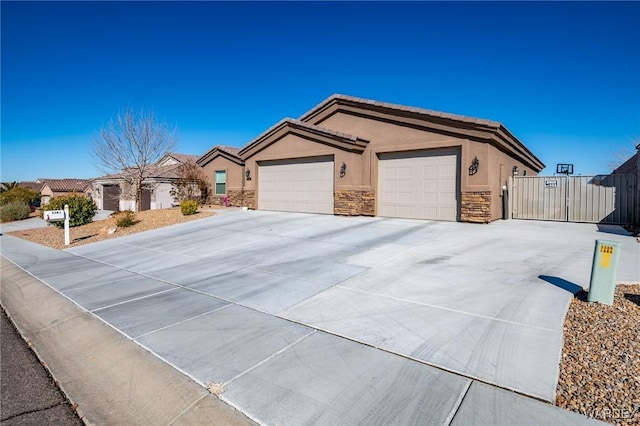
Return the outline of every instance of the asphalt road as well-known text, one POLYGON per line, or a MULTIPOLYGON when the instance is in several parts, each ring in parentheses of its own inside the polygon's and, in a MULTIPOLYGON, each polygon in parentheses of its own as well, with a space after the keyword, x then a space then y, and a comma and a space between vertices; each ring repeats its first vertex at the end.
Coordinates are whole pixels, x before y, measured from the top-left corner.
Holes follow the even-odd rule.
POLYGON ((84 425, 77 414, 72 410, 69 402, 33 352, 19 334, 2 308, 0 314, 0 425, 41 425, 45 424, 66 425, 84 425))

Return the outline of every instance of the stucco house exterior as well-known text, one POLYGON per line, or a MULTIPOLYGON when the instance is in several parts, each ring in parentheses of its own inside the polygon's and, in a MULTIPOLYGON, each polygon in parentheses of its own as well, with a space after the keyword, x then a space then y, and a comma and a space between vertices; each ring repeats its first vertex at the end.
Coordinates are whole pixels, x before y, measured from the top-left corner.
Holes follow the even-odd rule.
POLYGON ((297 119, 285 118, 237 151, 224 147, 215 147, 198 159, 213 187, 217 184, 217 195, 227 197, 231 205, 244 206, 254 209, 349 215, 358 215, 477 222, 489 222, 503 217, 502 189, 514 171, 521 174, 536 175, 545 165, 499 122, 334 94, 297 119))
MULTIPOLYGON (((198 159, 199 156, 175 153, 169 153, 149 169, 144 178, 140 211, 148 210, 170 208, 176 205, 176 201, 172 194, 173 184, 179 178, 178 169, 181 164, 198 159)), ((135 189, 130 186, 126 181, 124 172, 100 177, 93 180, 94 200, 99 209, 117 211, 136 210, 136 203, 134 193, 135 189)))
POLYGON ((93 187, 90 180, 84 179, 50 179, 40 178, 35 182, 42 185, 40 189, 42 205, 47 205, 51 198, 60 196, 69 195, 73 193, 82 194, 88 197, 91 197, 93 192, 93 187))
POLYGON ((208 179, 211 186, 211 195, 210 199, 211 203, 219 205, 225 205, 225 197, 228 205, 239 206, 243 205, 243 187, 245 180, 245 176, 244 161, 238 156, 239 148, 224 146, 214 146, 212 149, 197 159, 196 163, 202 167, 205 175, 208 179))

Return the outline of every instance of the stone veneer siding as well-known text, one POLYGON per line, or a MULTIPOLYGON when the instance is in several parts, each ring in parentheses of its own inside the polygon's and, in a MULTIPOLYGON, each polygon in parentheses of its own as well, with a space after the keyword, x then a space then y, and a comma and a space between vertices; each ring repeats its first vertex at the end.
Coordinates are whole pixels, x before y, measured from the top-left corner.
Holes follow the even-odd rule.
POLYGON ((243 193, 242 202, 243 202, 242 206, 245 206, 251 209, 255 209, 256 207, 255 194, 255 190, 244 190, 243 193))
POLYGON ((334 214, 339 215, 345 215, 352 216, 356 215, 373 216, 375 215, 375 193, 371 191, 345 190, 338 190, 334 192, 334 214))
POLYGON ((220 206, 224 206, 224 196, 218 195, 213 195, 212 197, 211 195, 209 202, 205 204, 207 204, 220 206))
MULTIPOLYGON (((229 206, 240 207, 244 206, 248 206, 254 209, 254 197, 255 191, 233 190, 229 189, 226 196, 228 197, 229 206), (247 202, 252 204, 244 204, 247 202)), ((210 200, 207 204, 221 206, 225 206, 224 200, 225 196, 219 195, 213 195, 210 200)))
POLYGON ((491 222, 491 193, 487 191, 481 192, 462 192, 461 197, 461 209, 460 220, 464 222, 485 223, 491 222))
POLYGON ((227 195, 229 199, 229 204, 230 206, 239 207, 243 207, 244 195, 242 190, 233 190, 229 189, 227 195))

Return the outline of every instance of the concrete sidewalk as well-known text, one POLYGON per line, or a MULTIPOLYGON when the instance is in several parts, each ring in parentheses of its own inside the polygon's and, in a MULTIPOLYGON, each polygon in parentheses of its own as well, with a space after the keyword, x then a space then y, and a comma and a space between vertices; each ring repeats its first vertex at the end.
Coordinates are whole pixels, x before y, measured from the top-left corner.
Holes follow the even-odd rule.
MULTIPOLYGON (((1 276, 0 299, 21 333, 30 343, 40 358, 45 362, 62 389, 77 406, 77 413, 89 424, 117 424, 140 425, 158 424, 191 425, 202 424, 225 425, 251 425, 251 421, 181 373, 43 283, 35 277, 1 257, 1 276)), ((42 389, 32 389, 43 397, 42 389)), ((13 387, 10 392, 18 391, 13 387)))
MULTIPOLYGON (((6 233, 15 231, 32 229, 45 228, 50 225, 46 221, 38 217, 33 217, 27 219, 16 221, 4 223, 0 223, 0 233, 6 233)), ((99 221, 107 219, 114 211, 102 210, 98 210, 94 216, 92 221, 99 221)))
MULTIPOLYGON (((103 320, 122 333, 133 345, 138 344, 192 378, 202 389, 208 385, 220 398, 263 424, 405 423, 450 424, 497 424, 584 423, 589 419, 465 376, 454 374, 385 349, 385 344, 376 347, 315 325, 285 320, 295 307, 335 290, 346 291, 348 286, 333 284, 349 278, 380 256, 380 262, 389 260, 390 243, 407 252, 406 259, 422 245, 416 243, 435 227, 448 233, 454 224, 400 223, 372 219, 336 218, 308 215, 275 215, 240 212, 147 233, 74 249, 74 253, 52 250, 10 237, 2 237, 2 254, 81 306, 85 316, 103 320), (366 238, 380 238, 391 233, 395 242, 374 246, 368 257, 349 247, 361 247, 366 238), (309 233, 316 242, 301 248, 291 244, 291 239, 281 234, 309 233), (255 256, 273 238, 284 243, 280 251, 270 250, 266 259, 255 256), (330 253, 343 259, 342 264, 331 264, 320 253, 330 253), (304 256, 316 256, 314 263, 305 263, 304 256), (359 225, 367 230, 360 234, 352 231, 359 225), (206 257, 198 247, 208 247, 206 257), (217 265, 213 258, 225 259, 217 265), (292 222, 301 225, 292 230, 292 222)), ((3 282, 3 296, 26 300, 20 285, 7 292, 3 282)), ((386 304, 387 320, 397 322, 386 304)), ((341 318, 325 309, 325 318, 341 318)), ((379 326, 373 322, 370 329, 375 337, 379 326)), ((373 318, 364 310, 361 319, 373 318)), ((321 318, 324 301, 318 305, 321 318)), ((463 347, 465 338, 455 340, 463 347)), ((46 321, 56 324, 63 318, 46 321)))

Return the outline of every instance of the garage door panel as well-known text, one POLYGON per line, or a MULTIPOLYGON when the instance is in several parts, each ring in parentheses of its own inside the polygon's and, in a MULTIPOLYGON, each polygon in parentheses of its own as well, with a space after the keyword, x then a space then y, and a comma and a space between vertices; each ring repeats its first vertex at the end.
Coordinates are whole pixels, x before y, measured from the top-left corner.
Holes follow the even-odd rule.
POLYGON ((406 153, 386 156, 382 154, 379 163, 379 188, 382 188, 378 202, 379 215, 396 217, 443 220, 456 220, 458 207, 458 152, 451 150, 436 150, 429 152, 406 153))
POLYGON ((285 164, 259 165, 259 182, 258 209, 269 210, 318 213, 333 214, 333 180, 334 166, 333 161, 313 161, 292 162, 285 164))

